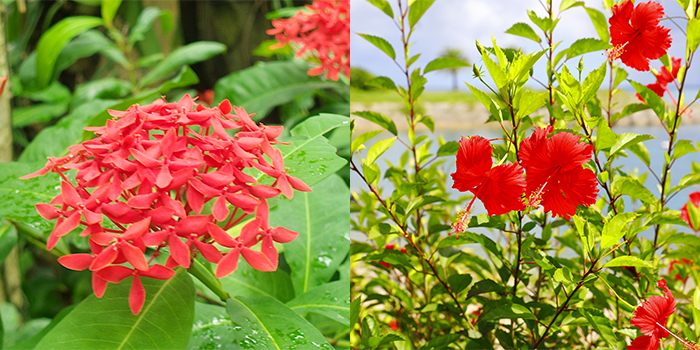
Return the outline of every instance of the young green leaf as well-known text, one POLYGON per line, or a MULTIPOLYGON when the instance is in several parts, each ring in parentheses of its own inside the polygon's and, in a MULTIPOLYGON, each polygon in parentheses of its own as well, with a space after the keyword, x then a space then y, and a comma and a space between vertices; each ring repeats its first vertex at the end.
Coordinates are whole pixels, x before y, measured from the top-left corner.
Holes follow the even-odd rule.
POLYGON ((394 60, 396 59, 396 54, 393 48, 389 42, 384 39, 380 37, 367 34, 357 34, 378 48, 394 60))
POLYGON ((170 74, 178 70, 183 66, 203 61, 222 53, 226 52, 227 48, 226 45, 216 42, 199 41, 178 48, 174 50, 164 59, 139 80, 139 86, 148 86, 165 78, 170 74))
POLYGON ((695 18, 690 20, 689 21, 687 27, 687 50, 692 51, 697 51, 698 47, 700 44, 700 19, 695 18))
POLYGON ((392 137, 387 139, 381 140, 375 143, 369 150, 367 156, 367 163, 375 163, 379 156, 381 156, 387 149, 391 147, 396 139, 396 137, 392 137))
POLYGON ((613 267, 628 266, 637 267, 650 268, 654 267, 650 263, 639 258, 635 256, 621 256, 613 259, 607 262, 603 267, 613 267))
POLYGON ((440 57, 442 58, 437 58, 427 64, 425 68, 423 73, 425 74, 432 71, 443 69, 453 69, 471 66, 468 63, 458 59, 450 57, 440 57))
POLYGON ((601 249, 605 249, 613 245, 618 242, 621 237, 623 237, 627 230, 626 224, 636 218, 637 214, 630 212, 626 212, 615 216, 608 222, 607 222, 603 228, 601 240, 601 249))
POLYGON ((390 78, 382 76, 378 76, 378 77, 373 78, 365 82, 365 86, 369 86, 382 88, 395 91, 399 91, 398 90, 395 84, 390 78))
POLYGON ((572 58, 586 53, 609 49, 611 47, 609 43, 605 41, 600 40, 591 38, 577 39, 570 47, 567 53, 567 60, 572 58))
POLYGON ((528 24, 519 22, 515 24, 504 33, 506 33, 523 37, 534 41, 540 44, 541 39, 536 33, 528 24))
POLYGON ((123 0, 102 0, 101 8, 101 12, 105 27, 113 27, 112 23, 118 9, 122 1, 123 0))
POLYGON ((579 6, 583 6, 585 5, 584 1, 570 0, 563 0, 560 5, 559 13, 560 11, 560 13, 565 11, 570 8, 579 6))
POLYGON ((367 0, 369 3, 373 5, 379 9, 392 19, 394 16, 393 11, 390 4, 385 0, 367 0))
POLYGON ((410 7, 408 16, 409 24, 410 28, 413 28, 415 25, 434 2, 436 0, 416 0, 413 4, 409 5, 410 7))
POLYGON ((665 104, 659 95, 644 85, 634 81, 629 80, 630 83, 643 99, 652 109, 658 117, 662 120, 665 118, 665 104))
POLYGON ((619 151, 625 149, 631 145, 635 144, 655 138, 655 137, 648 135, 644 134, 625 133, 618 135, 616 143, 612 147, 610 153, 611 157, 619 151))
POLYGON ((610 38, 608 27, 608 23, 605 15, 596 9, 587 7, 584 7, 593 24, 602 42, 609 42, 610 38))
POLYGON ((373 130, 375 131, 370 131, 359 135, 352 140, 351 148, 351 152, 355 152, 356 150, 364 148, 364 143, 368 141, 382 132, 382 130, 373 130))
POLYGON ((359 111, 351 113, 352 114, 372 122, 382 127, 391 133, 397 135, 397 131, 395 123, 387 116, 383 114, 378 112, 368 111, 359 111))

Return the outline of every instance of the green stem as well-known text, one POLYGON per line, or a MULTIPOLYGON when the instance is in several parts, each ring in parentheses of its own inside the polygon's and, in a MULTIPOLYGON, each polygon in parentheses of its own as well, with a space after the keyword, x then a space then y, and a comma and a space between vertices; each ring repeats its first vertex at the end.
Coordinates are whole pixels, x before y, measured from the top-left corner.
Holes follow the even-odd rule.
POLYGON ((226 302, 226 300, 231 298, 229 294, 225 291, 224 291, 220 282, 202 263, 195 259, 194 258, 188 272, 202 282, 205 285, 221 299, 221 301, 226 302))

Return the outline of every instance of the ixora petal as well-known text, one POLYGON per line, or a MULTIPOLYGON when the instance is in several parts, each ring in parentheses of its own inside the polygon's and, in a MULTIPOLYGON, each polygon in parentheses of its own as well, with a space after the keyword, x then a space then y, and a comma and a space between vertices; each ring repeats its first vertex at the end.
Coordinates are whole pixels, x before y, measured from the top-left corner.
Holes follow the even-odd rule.
POLYGON ((568 220, 575 214, 577 205, 589 206, 595 203, 598 191, 597 182, 594 172, 589 169, 585 169, 582 165, 591 159, 593 151, 593 146, 579 142, 581 137, 567 132, 561 132, 549 138, 553 128, 550 126, 546 128, 539 128, 529 137, 523 140, 520 146, 519 155, 522 164, 525 169, 527 186, 526 195, 530 206, 535 206, 543 205, 545 212, 550 211, 553 216, 559 216, 568 220))
MULTIPOLYGON (((489 215, 500 215, 515 210, 525 210, 522 200, 522 195, 526 188, 521 165, 514 164, 502 164, 492 168, 492 146, 488 140, 480 136, 475 136, 470 138, 463 137, 460 141, 460 148, 457 155, 457 171, 451 174, 454 182, 453 188, 463 192, 469 191, 482 201, 489 215)), ((467 210, 471 209, 471 202, 467 210)))
POLYGON ((632 1, 628 0, 612 7, 612 15, 609 21, 612 48, 609 55, 613 58, 619 58, 628 66, 639 71, 650 71, 649 61, 664 56, 670 47, 672 40, 670 34, 670 29, 659 25, 659 21, 664 15, 663 7, 659 3, 651 2, 640 3, 635 7, 632 1))
POLYGON ((662 338, 668 337, 669 333, 665 327, 669 318, 675 311, 676 302, 671 292, 666 285, 665 280, 661 279, 657 285, 665 290, 665 296, 652 296, 638 306, 634 313, 630 324, 638 327, 643 334, 653 337, 662 338))

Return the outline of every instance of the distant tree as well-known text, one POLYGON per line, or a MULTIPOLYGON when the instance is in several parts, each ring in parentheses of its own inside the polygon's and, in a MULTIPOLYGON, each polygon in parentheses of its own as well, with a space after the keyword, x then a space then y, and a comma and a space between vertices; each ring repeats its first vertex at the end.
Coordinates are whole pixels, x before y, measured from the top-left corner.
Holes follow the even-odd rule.
MULTIPOLYGON (((446 47, 440 54, 439 58, 452 58, 460 60, 469 63, 469 60, 467 56, 463 54, 463 50, 461 48, 451 47, 446 47)), ((449 71, 453 78, 453 86, 452 90, 457 92, 458 88, 458 71, 466 67, 457 67, 455 68, 450 68, 445 71, 449 71)))
POLYGON ((365 83, 375 77, 374 75, 362 68, 352 67, 350 70, 350 86, 356 88, 363 90, 370 90, 373 89, 369 86, 365 86, 365 83))

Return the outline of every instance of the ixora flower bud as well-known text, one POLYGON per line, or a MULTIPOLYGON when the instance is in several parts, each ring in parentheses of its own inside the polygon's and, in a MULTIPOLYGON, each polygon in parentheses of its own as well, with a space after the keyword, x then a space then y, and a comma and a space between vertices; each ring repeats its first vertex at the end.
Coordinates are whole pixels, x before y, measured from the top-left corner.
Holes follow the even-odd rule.
POLYGON ((283 46, 287 43, 292 43, 298 46, 296 53, 298 59, 308 54, 319 61, 319 65, 309 70, 308 74, 314 76, 324 74, 326 78, 337 81, 340 72, 349 78, 350 34, 349 0, 316 0, 310 5, 306 5, 306 9, 298 11, 294 16, 287 19, 277 19, 272 21, 274 28, 267 31, 268 35, 274 35, 278 43, 277 47, 283 46))
POLYGON ((133 275, 129 303, 132 313, 139 314, 145 299, 145 290, 141 283, 141 276, 164 280, 172 277, 176 266, 189 267, 196 253, 217 265, 216 276, 222 277, 236 271, 239 254, 255 269, 271 272, 277 268, 278 254, 272 242, 286 243, 297 237, 296 233, 281 227, 269 228, 268 221, 269 210, 266 200, 281 193, 290 198, 294 195, 292 190, 311 191, 301 180, 287 175, 280 150, 273 148, 283 128, 255 123, 243 108, 234 107, 225 99, 218 107, 207 108, 185 95, 178 103, 168 103, 163 99, 145 106, 133 105, 125 111, 109 111, 113 118, 102 127, 87 128, 98 136, 69 148, 69 154, 61 158, 49 158, 45 168, 21 178, 29 178, 56 171, 61 177, 61 193, 47 204, 36 204, 38 213, 47 220, 58 220, 47 241, 47 249, 52 249, 61 237, 84 225, 81 235, 89 238, 91 252, 63 256, 57 261, 67 268, 75 270, 91 269, 93 292, 100 298, 104 293, 108 282, 117 283, 133 275), (272 186, 262 185, 244 170, 254 168, 276 180, 272 186), (244 226, 241 234, 234 238, 225 231, 247 218, 247 214, 254 214, 254 219, 244 226), (169 255, 164 265, 154 264, 154 260, 167 246, 169 255), (76 170, 75 185, 65 174, 70 170, 76 170), (210 213, 205 210, 205 203, 213 203, 210 213), (222 254, 219 246, 233 249, 222 254), (263 244, 259 251, 251 249, 259 243, 263 244), (148 259, 146 254, 149 247, 153 250, 148 259), (226 130, 235 132, 232 137, 226 130))

